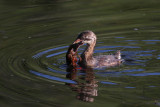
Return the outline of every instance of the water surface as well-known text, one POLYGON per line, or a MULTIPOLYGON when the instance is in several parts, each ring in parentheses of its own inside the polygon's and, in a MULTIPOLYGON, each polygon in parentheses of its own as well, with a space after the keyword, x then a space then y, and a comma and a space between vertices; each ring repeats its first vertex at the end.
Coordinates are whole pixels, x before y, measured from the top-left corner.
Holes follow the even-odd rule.
MULTIPOLYGON (((87 0, 76 1, 68 0, 27 0, 23 2, 19 0, 15 1, 7 0, 0 0, 0 7, 0 66, 0 106, 7 107, 67 107, 92 107, 136 107, 152 107, 160 106, 160 82, 159 84, 160 78, 160 29, 160 11, 159 0, 136 0, 132 1, 126 0, 122 1, 116 0, 103 0, 99 1, 95 0, 91 1, 87 0), (89 68, 85 69, 80 69, 68 68, 65 64, 65 54, 69 46, 75 39, 78 33, 85 30, 91 30, 95 32, 98 38, 94 53, 94 55, 112 54, 121 48, 122 56, 126 61, 120 66, 109 68, 97 68, 93 69, 89 68)), ((85 49, 85 45, 78 50, 79 54, 85 49)))

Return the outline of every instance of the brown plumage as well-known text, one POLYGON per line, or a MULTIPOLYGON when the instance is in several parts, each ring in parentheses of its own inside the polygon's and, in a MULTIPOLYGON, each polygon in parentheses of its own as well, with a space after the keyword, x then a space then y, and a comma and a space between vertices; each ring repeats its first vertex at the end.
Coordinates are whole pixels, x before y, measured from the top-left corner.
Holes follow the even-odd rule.
POLYGON ((95 48, 97 38, 95 34, 91 31, 85 31, 81 33, 80 33, 75 41, 70 47, 68 50, 66 57, 67 62, 69 62, 66 64, 74 64, 76 60, 74 59, 77 59, 76 56, 78 48, 82 45, 85 44, 87 45, 85 50, 84 51, 81 55, 81 61, 80 59, 79 63, 81 66, 100 67, 107 66, 107 67, 114 66, 118 65, 122 63, 123 59, 121 59, 121 54, 119 50, 117 51, 115 55, 102 55, 94 57, 93 56, 94 46, 95 48))

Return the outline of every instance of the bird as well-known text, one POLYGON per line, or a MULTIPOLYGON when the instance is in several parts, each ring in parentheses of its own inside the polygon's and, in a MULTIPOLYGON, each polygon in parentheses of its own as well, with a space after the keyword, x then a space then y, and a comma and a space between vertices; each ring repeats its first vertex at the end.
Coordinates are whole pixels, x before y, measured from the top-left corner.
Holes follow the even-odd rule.
POLYGON ((78 48, 83 45, 86 44, 86 48, 85 49, 80 56, 78 64, 82 66, 85 66, 95 68, 102 67, 107 66, 105 67, 110 67, 114 66, 119 65, 123 62, 123 59, 121 57, 121 53, 119 49, 114 55, 105 55, 93 56, 94 50, 96 44, 97 38, 96 34, 92 31, 88 30, 84 31, 79 34, 78 35, 76 39, 72 44, 70 47, 77 46, 73 48, 77 48, 72 50, 76 50, 77 53, 78 48))

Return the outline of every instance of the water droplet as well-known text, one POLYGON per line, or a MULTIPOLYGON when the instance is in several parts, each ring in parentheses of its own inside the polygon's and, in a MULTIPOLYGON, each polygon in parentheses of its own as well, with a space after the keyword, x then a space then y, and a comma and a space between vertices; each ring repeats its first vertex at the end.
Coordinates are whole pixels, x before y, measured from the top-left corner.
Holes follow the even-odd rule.
POLYGON ((138 28, 134 28, 135 31, 140 30, 138 28))

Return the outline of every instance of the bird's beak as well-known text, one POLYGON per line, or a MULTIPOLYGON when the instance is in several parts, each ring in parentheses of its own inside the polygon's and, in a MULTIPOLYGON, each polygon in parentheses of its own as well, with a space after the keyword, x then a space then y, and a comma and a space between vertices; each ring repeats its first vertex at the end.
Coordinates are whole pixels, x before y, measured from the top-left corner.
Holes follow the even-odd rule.
POLYGON ((77 39, 76 39, 73 43, 74 44, 79 43, 83 40, 77 39))
MULTIPOLYGON (((72 50, 73 48, 73 52, 77 52, 78 48, 82 45, 83 45, 83 44, 82 40, 78 39, 77 39, 70 45, 69 50, 72 50)), ((73 53, 72 54, 73 56, 73 53)))
POLYGON ((84 41, 80 39, 76 39, 73 43, 74 44, 78 44, 79 46, 85 44, 82 42, 84 41))

